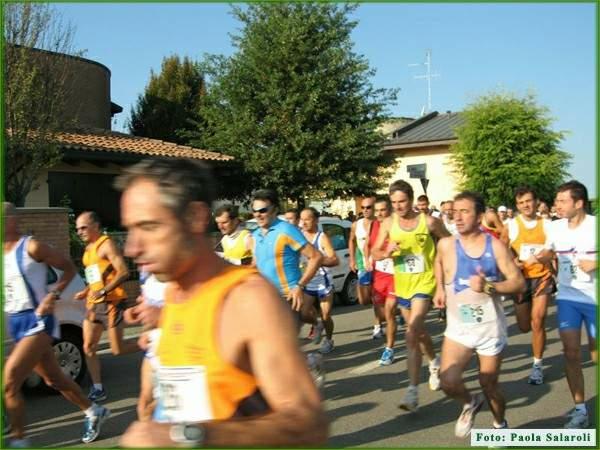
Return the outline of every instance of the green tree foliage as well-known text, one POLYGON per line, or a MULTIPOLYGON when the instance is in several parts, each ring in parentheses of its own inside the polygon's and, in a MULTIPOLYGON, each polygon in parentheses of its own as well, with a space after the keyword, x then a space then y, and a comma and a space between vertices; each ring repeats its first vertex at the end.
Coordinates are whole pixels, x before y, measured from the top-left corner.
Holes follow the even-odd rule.
POLYGON ((236 177, 236 189, 243 194, 262 186, 277 190, 282 197, 302 201, 306 197, 341 197, 373 191, 383 184, 386 169, 391 168, 393 159, 381 151, 383 137, 375 129, 385 118, 385 106, 396 97, 394 91, 373 88, 370 79, 374 73, 363 56, 354 53, 350 35, 356 23, 347 18, 356 6, 300 2, 296 3, 254 3, 242 8, 233 6, 233 15, 243 24, 239 34, 232 37, 237 52, 230 58, 211 56, 204 62, 210 82, 201 113, 207 123, 195 145, 233 155, 241 166, 242 174, 236 177))
POLYGON ((64 24, 56 11, 46 4, 24 2, 20 3, 6 3, 3 7, 3 47, 4 63, 3 80, 5 158, 4 174, 6 199, 18 206, 23 206, 28 192, 38 187, 37 180, 43 170, 56 164, 62 157, 61 150, 56 144, 55 134, 73 124, 65 118, 66 101, 72 85, 68 70, 69 55, 75 55, 72 45, 74 30, 69 24, 64 24))
POLYGON ((185 57, 182 61, 178 55, 163 58, 160 74, 151 73, 150 80, 143 94, 138 97, 137 104, 132 108, 129 123, 129 131, 135 135, 158 139, 183 144, 186 140, 186 135, 191 130, 197 129, 200 118, 199 114, 200 100, 205 92, 204 80, 198 64, 185 57))
POLYGON ((548 117, 548 110, 536 104, 535 98, 531 95, 521 98, 505 93, 493 93, 481 97, 464 110, 465 123, 455 130, 459 141, 452 147, 452 157, 458 175, 461 179, 461 189, 475 190, 483 194, 487 202, 493 205, 514 204, 514 190, 520 186, 527 185, 534 189, 540 198, 552 204, 556 188, 567 176, 566 170, 570 157, 567 153, 559 149, 559 145, 564 136, 564 132, 558 132, 551 129, 552 119, 548 117))

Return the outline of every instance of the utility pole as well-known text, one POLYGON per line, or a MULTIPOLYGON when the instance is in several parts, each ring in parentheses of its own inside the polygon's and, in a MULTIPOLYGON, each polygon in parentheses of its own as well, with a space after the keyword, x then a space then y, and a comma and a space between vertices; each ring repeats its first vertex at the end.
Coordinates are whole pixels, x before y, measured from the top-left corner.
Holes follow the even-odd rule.
POLYGON ((436 73, 431 73, 431 49, 426 49, 426 59, 424 63, 416 64, 409 64, 408 67, 422 66, 426 66, 426 74, 414 76, 415 79, 427 79, 428 95, 427 106, 426 111, 422 111, 422 115, 431 112, 431 96, 432 98, 431 89, 431 79, 435 77, 439 77, 440 75, 436 73))

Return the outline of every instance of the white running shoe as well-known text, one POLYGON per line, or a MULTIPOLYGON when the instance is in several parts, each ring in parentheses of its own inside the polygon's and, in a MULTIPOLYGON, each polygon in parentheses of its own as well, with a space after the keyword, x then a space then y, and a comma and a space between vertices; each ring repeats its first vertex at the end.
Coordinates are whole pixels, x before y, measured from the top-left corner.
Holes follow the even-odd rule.
POLYGON ((399 408, 409 412, 415 412, 418 408, 418 389, 409 387, 406 392, 402 401, 399 406, 399 408))
POLYGON ((543 384, 544 379, 542 366, 539 366, 533 365, 528 379, 528 383, 534 385, 539 385, 543 384))
POLYGON ((569 429, 576 429, 587 428, 589 425, 589 417, 587 412, 582 411, 575 409, 569 414, 569 420, 564 426, 564 428, 569 429))
POLYGON ((331 352, 334 348, 334 343, 332 339, 327 339, 329 338, 325 337, 322 342, 319 351, 322 354, 326 354, 331 352))
POLYGON ((377 325, 373 327, 372 339, 380 339, 384 337, 384 333, 380 325, 377 325))
POLYGON ((429 381, 429 386, 430 390, 435 391, 440 390, 440 380, 439 376, 440 364, 439 359, 437 356, 429 365, 429 374, 430 372, 429 381))
POLYGON ((463 407, 463 409, 456 423, 455 428, 455 437, 463 438, 469 435, 473 426, 475 417, 481 408, 483 404, 484 399, 481 394, 476 394, 472 399, 470 404, 463 407))

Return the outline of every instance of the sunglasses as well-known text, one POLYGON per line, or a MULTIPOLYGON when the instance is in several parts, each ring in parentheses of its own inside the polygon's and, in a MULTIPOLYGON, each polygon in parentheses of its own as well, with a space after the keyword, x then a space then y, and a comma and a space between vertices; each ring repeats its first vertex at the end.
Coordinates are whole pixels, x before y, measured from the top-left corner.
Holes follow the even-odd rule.
POLYGON ((252 212, 255 214, 262 214, 266 213, 271 210, 272 206, 269 206, 258 209, 252 209, 252 212))
POLYGON ((361 209, 372 209, 373 207, 373 205, 369 205, 365 206, 361 206, 361 209))

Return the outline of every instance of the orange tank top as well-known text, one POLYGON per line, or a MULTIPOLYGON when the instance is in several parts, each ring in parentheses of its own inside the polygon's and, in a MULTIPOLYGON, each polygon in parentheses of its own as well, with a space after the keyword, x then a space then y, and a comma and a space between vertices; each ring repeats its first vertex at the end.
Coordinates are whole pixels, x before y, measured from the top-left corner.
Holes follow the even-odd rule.
POLYGON ((258 390, 257 382, 254 376, 236 367, 223 359, 218 348, 217 337, 218 317, 224 300, 231 289, 251 276, 258 273, 255 268, 240 266, 229 266, 214 278, 202 284, 189 299, 183 302, 174 303, 172 289, 167 288, 160 320, 161 335, 157 350, 157 356, 160 363, 158 374, 161 406, 168 421, 175 422, 203 421, 226 419, 236 415, 251 415, 268 409, 258 390))
MULTIPOLYGON (((534 228, 530 229, 525 226, 520 216, 517 216, 516 221, 518 228, 518 233, 516 239, 511 242, 511 247, 519 258, 523 263, 531 254, 537 254, 543 247, 546 241, 543 219, 539 218, 534 228)), ((538 278, 546 275, 550 272, 550 268, 540 263, 534 264, 524 264, 523 269, 523 275, 527 278, 538 278)))
POLYGON ((105 258, 101 258, 98 254, 98 250, 102 244, 110 239, 109 236, 103 235, 92 244, 87 247, 82 258, 83 265, 85 266, 85 276, 89 288, 87 301, 88 305, 95 303, 100 303, 104 301, 108 301, 114 303, 119 303, 127 298, 125 290, 120 286, 118 286, 108 293, 106 297, 94 301, 90 299, 91 292, 101 290, 114 279, 116 272, 109 260, 105 258))

